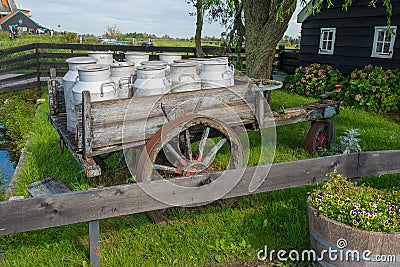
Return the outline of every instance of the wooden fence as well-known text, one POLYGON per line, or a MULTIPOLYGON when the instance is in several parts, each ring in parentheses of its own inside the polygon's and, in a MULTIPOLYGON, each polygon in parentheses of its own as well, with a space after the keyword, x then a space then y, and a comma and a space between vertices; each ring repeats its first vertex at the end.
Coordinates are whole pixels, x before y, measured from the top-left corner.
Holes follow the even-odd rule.
MULTIPOLYGON (((149 183, 129 184, 75 192, 70 192, 42 197, 35 197, 27 199, 0 202, 0 236, 16 233, 65 225, 83 222, 89 222, 90 257, 91 263, 95 266, 100 266, 100 235, 99 220, 109 218, 171 207, 172 206, 156 199, 152 195, 162 192, 163 196, 177 197, 176 187, 170 187, 171 184, 183 187, 190 187, 196 191, 192 194, 182 195, 176 201, 176 205, 184 206, 191 205, 206 201, 216 201, 214 194, 206 194, 204 190, 209 190, 221 173, 207 173, 196 176, 175 178, 167 180, 157 180, 149 183), (209 199, 196 199, 197 192, 209 199)), ((400 173, 399 159, 400 155, 400 149, 391 151, 381 151, 356 153, 266 165, 228 171, 228 177, 239 182, 223 198, 229 198, 248 195, 275 190, 308 185, 327 181, 326 173, 336 170, 349 178, 385 174, 400 173), (250 191, 249 187, 253 181, 262 181, 261 185, 254 191, 250 191)))
MULTIPOLYGON (((54 67, 57 68, 57 73, 62 77, 68 70, 68 64, 64 61, 68 58, 78 56, 87 56, 88 51, 113 51, 115 60, 119 60, 123 58, 122 52, 133 51, 150 52, 150 59, 157 59, 157 52, 164 52, 183 53, 184 58, 195 56, 196 52, 194 47, 168 47, 146 46, 129 46, 107 45, 71 44, 36 43, 18 47, 6 49, 0 51, 0 93, 16 91, 36 87, 40 96, 41 92, 41 87, 46 85, 49 75, 49 70, 54 67)), ((287 71, 293 71, 298 64, 298 59, 296 60, 291 57, 286 56, 286 53, 296 54, 298 52, 290 52, 279 47, 277 51, 276 62, 276 67, 287 71)), ((212 46, 205 46, 203 49, 207 56, 215 56, 218 52, 218 47, 212 46)))
MULTIPOLYGON (((97 189, 93 189, 50 196, 20 200, 0 202, 0 236, 15 233, 108 218, 171 207, 169 205, 158 201, 144 191, 142 184, 121 185, 97 189)), ((310 159, 252 167, 244 169, 229 170, 232 179, 238 176, 242 177, 237 185, 222 198, 230 198, 281 189, 302 186, 327 181, 326 173, 336 170, 349 178, 385 174, 400 173, 399 159, 400 155, 400 150, 364 152, 310 159), (255 192, 249 192, 248 188, 252 178, 263 182, 255 192)), ((147 183, 146 192, 157 192, 162 190, 164 194, 176 195, 176 190, 171 188, 170 184, 175 184, 181 186, 202 188, 205 181, 213 181, 221 173, 206 173, 197 176, 176 178, 167 180, 159 180, 147 183)), ((190 195, 181 199, 180 206, 191 205, 197 203, 190 195)), ((206 199, 211 201, 216 199, 206 199)))

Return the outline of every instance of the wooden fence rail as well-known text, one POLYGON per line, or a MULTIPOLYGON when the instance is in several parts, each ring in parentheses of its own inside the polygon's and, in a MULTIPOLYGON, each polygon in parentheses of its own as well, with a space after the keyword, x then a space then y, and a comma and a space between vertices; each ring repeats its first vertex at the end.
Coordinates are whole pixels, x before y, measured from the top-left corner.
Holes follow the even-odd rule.
MULTIPOLYGON (((61 194, 50 196, 11 201, 0 202, 0 236, 21 232, 97 220, 142 212, 167 208, 171 206, 155 199, 146 192, 161 193, 165 196, 174 196, 177 192, 175 187, 170 187, 171 183, 186 187, 192 187, 196 190, 208 190, 213 187, 214 182, 201 186, 206 181, 214 181, 221 173, 206 173, 201 175, 154 181, 149 183, 131 184, 61 194)), ((350 178, 374 175, 400 173, 400 149, 390 151, 381 151, 356 153, 266 165, 228 171, 230 179, 241 178, 235 187, 221 198, 230 198, 280 189, 302 186, 326 181, 327 178, 325 174, 336 169, 341 173, 350 178), (263 181, 256 191, 250 193, 249 186, 251 181, 263 181)), ((181 195, 176 205, 184 206, 202 202, 191 195, 181 195)), ((207 200, 212 201, 217 199, 211 193, 207 200)))
MULTIPOLYGON (((123 56, 120 52, 136 51, 141 52, 149 52, 151 59, 156 59, 157 53, 161 52, 184 53, 183 57, 185 58, 196 55, 196 51, 194 47, 168 47, 146 46, 128 46, 108 45, 86 44, 63 44, 41 43, 37 43, 6 49, 0 51, 0 93, 10 92, 35 87, 37 87, 39 96, 41 93, 41 87, 45 85, 49 76, 49 69, 57 66, 57 73, 62 77, 68 70, 68 66, 65 62, 65 59, 77 56, 86 56, 88 51, 114 51, 114 59, 121 60, 123 56)), ((289 51, 278 48, 276 60, 283 59, 283 63, 275 64, 284 71, 293 71, 298 65, 298 58, 296 62, 296 56, 297 52, 289 52, 293 55, 289 58, 284 56, 289 51)), ((203 49, 206 55, 210 56, 219 54, 218 47, 212 46, 204 46, 203 49)))

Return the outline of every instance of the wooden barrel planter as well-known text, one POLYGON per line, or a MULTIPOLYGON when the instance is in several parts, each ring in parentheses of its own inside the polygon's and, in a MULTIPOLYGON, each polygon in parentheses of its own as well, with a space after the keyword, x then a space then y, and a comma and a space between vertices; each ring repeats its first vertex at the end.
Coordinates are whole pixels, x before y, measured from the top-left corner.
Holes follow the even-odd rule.
POLYGON ((320 266, 328 267, 332 266, 339 267, 361 267, 359 266, 372 267, 383 266, 388 267, 400 266, 400 232, 391 233, 379 232, 372 232, 358 229, 344 224, 328 218, 318 212, 318 210, 311 206, 309 200, 308 207, 309 228, 311 243, 311 247, 317 258, 314 258, 320 266), (331 256, 328 254, 331 250, 331 256))

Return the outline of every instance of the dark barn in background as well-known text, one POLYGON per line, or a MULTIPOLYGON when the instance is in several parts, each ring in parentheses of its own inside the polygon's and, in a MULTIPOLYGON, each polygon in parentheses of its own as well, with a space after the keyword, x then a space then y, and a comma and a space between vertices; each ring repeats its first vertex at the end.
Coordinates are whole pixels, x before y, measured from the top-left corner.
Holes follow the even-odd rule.
POLYGON ((28 15, 26 11, 22 10, 16 10, 18 11, 14 11, 0 19, 0 25, 2 30, 4 31, 8 31, 10 27, 10 26, 16 28, 21 28, 22 31, 29 31, 30 29, 35 30, 39 28, 45 30, 46 28, 36 22, 28 15))
POLYGON ((326 7, 322 8, 321 12, 312 16, 308 15, 306 8, 301 11, 296 19, 302 24, 300 58, 300 63, 303 67, 315 63, 328 64, 346 74, 356 69, 360 69, 367 65, 381 66, 385 69, 400 69, 400 41, 398 34, 400 31, 400 0, 392 0, 393 10, 390 27, 392 34, 388 30, 387 19, 387 15, 381 1, 377 1, 376 8, 369 6, 369 0, 356 0, 347 11, 342 10, 342 1, 334 1, 335 6, 328 9, 326 7))

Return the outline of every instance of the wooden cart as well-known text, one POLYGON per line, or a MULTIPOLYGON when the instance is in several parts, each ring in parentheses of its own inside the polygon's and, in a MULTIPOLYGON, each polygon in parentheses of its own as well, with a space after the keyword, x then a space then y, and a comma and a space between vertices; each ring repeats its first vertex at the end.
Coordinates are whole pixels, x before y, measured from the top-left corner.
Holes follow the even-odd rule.
POLYGON ((231 149, 230 168, 243 168, 243 154, 236 133, 231 129, 242 124, 248 131, 309 121, 313 124, 306 139, 306 148, 312 152, 319 146, 324 146, 333 140, 333 126, 330 118, 339 113, 339 102, 325 99, 298 107, 272 112, 271 116, 267 111, 267 103, 264 96, 266 91, 282 87, 282 83, 275 81, 264 81, 255 85, 246 79, 235 81, 234 87, 207 89, 195 91, 136 97, 125 99, 91 102, 89 91, 82 93, 82 104, 76 106, 77 114, 77 132, 73 133, 67 130, 65 107, 62 89, 56 80, 55 70, 53 68, 49 82, 49 99, 50 109, 49 120, 60 136, 61 145, 68 148, 85 171, 86 176, 93 177, 100 175, 103 163, 102 156, 127 148, 144 147, 137 168, 137 180, 147 180, 154 168, 160 171, 171 172, 181 176, 188 176, 205 170, 224 143, 229 142, 231 149), (203 155, 205 140, 213 136, 225 136, 211 150, 207 155, 203 155), (159 152, 165 149, 173 154, 173 163, 169 165, 158 164, 159 152), (171 147, 170 142, 178 135, 178 149, 171 147), (197 153, 193 154, 191 143, 198 141, 197 153), (219 101, 210 101, 211 98, 219 101))

